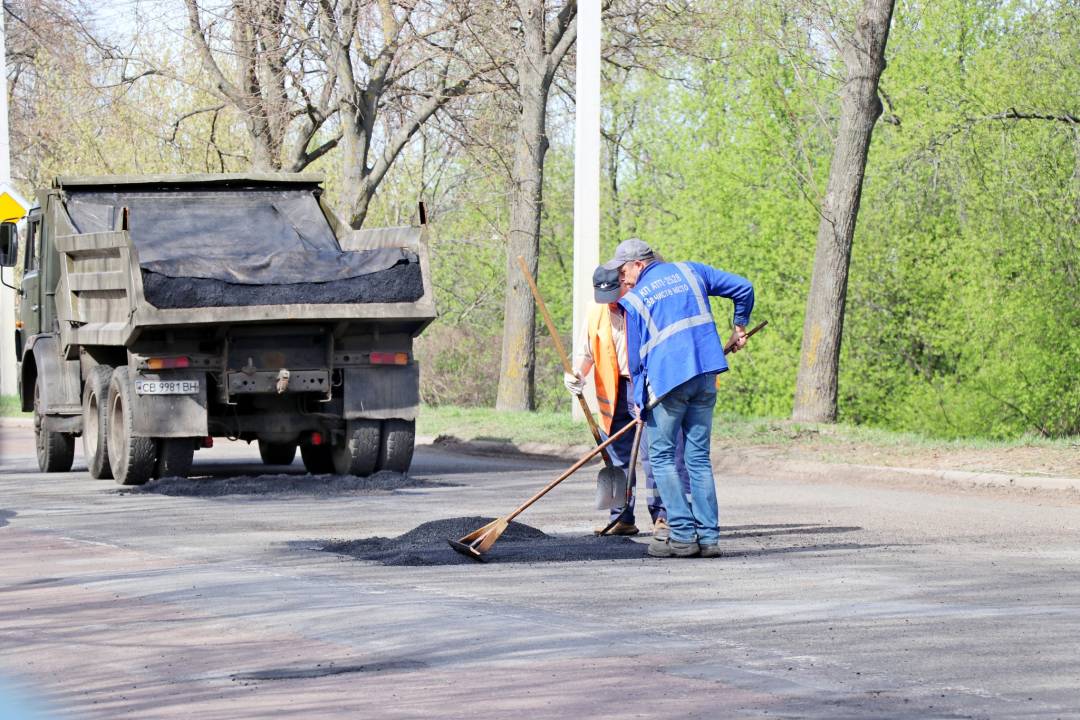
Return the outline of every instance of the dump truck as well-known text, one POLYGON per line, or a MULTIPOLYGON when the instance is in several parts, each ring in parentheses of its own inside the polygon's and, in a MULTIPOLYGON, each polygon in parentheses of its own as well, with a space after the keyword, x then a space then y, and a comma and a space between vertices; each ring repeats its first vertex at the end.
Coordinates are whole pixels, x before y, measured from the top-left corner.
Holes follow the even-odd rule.
POLYGON ((39 193, 21 229, 9 222, 0 227, 0 265, 16 268, 16 331, 14 341, 22 409, 33 413, 38 465, 42 472, 70 471, 77 437, 91 476, 137 486, 154 477, 188 476, 195 451, 222 437, 256 443, 265 464, 291 464, 298 448, 308 472, 367 475, 379 470, 407 471, 412 460, 419 395, 419 373, 412 342, 435 317, 423 206, 415 225, 354 231, 339 221, 325 203, 320 178, 293 174, 221 174, 182 176, 60 177, 39 193))

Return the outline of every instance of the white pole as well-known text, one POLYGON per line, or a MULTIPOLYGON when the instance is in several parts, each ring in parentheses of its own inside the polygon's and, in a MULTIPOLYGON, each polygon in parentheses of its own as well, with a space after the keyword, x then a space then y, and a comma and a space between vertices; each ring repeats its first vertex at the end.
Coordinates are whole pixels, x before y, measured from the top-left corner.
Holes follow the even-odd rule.
MULTIPOLYGON (((16 382, 16 363, 14 349, 14 291, 0 285, 0 395, 14 395, 17 389, 16 382)), ((0 8, 0 79, 3 83, 3 92, 0 92, 0 182, 10 184, 10 169, 8 111, 8 91, 6 71, 6 28, 4 22, 4 12, 0 8)), ((11 269, 4 269, 3 274, 4 281, 13 282, 14 274, 11 269)))
MULTIPOLYGON (((601 17, 600 0, 581 0, 578 7, 577 36, 574 232, 573 289, 573 342, 575 347, 584 327, 588 305, 592 300, 592 273, 599 261, 599 235, 600 143, 601 17)), ((578 403, 572 403, 574 417, 581 419, 582 415, 578 403)))

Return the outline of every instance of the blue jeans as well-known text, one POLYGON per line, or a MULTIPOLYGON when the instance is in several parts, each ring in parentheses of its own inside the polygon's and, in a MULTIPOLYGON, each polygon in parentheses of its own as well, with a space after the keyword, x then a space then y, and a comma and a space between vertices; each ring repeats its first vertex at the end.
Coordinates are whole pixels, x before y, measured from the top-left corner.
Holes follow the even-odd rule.
POLYGON ((716 374, 706 373, 697 376, 678 386, 665 396, 647 415, 646 421, 649 441, 649 454, 656 483, 666 508, 671 540, 715 545, 719 541, 718 508, 710 455, 711 426, 716 396, 716 374), (684 494, 675 464, 676 436, 681 429, 685 437, 684 461, 690 480, 690 500, 684 494))
MULTIPOLYGON (((649 457, 647 433, 643 433, 639 453, 639 460, 646 477, 646 494, 649 514, 654 524, 659 520, 667 520, 667 513, 656 484, 655 477, 649 457)), ((675 466, 685 495, 690 493, 689 477, 683 460, 684 454, 684 440, 681 429, 677 436, 675 455, 675 466)), ((633 487, 629 505, 621 510, 613 509, 610 517, 611 521, 617 519, 630 524, 635 524, 635 508, 637 475, 635 474, 633 487)))

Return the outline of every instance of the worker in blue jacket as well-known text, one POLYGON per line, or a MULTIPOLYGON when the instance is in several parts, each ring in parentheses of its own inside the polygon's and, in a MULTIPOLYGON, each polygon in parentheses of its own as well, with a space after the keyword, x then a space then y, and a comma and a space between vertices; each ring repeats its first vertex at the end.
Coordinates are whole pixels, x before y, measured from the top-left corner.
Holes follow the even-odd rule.
POLYGON ((746 330, 754 302, 753 286, 745 278, 696 262, 665 263, 645 242, 633 237, 619 244, 607 268, 619 269, 622 282, 634 287, 619 301, 625 311, 628 362, 633 382, 634 401, 639 408, 648 408, 645 414, 650 458, 657 485, 668 514, 670 536, 665 540, 654 539, 647 550, 653 557, 716 557, 720 556, 717 500, 710 456, 712 419, 716 396, 716 376, 728 369, 722 344, 715 327, 708 298, 713 295, 734 301, 733 331, 728 345, 734 353, 746 345, 746 330), (685 433, 685 464, 690 477, 690 499, 683 492, 674 466, 675 438, 680 428, 685 433))

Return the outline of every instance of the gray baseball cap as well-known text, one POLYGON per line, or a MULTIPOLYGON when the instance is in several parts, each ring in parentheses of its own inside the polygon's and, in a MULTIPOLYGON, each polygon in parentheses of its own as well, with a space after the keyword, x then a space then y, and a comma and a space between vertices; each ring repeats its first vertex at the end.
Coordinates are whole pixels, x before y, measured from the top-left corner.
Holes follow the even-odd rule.
POLYGON ((594 297, 596 304, 603 304, 612 303, 618 301, 620 297, 620 288, 619 273, 617 269, 609 269, 601 265, 596 268, 593 274, 594 297))
POLYGON ((652 248, 645 242, 637 238, 630 238, 620 243, 616 249, 612 260, 604 263, 602 267, 616 270, 626 263, 637 260, 649 260, 653 258, 654 252, 652 248))

